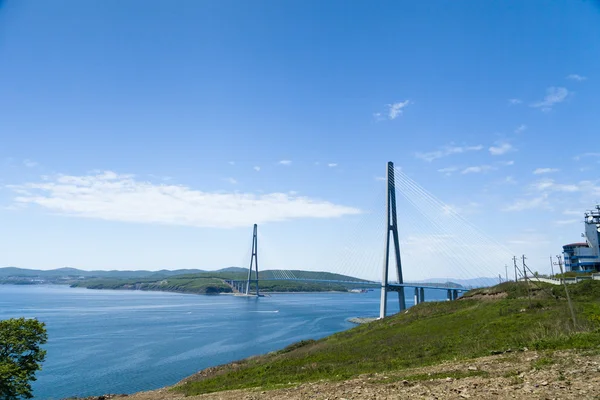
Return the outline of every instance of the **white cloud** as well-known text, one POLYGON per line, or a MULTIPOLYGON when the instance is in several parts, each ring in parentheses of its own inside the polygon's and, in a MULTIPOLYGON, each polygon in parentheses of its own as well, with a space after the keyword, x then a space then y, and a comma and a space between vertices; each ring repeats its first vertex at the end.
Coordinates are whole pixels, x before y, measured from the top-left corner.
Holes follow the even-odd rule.
POLYGON ((391 120, 395 119, 403 113, 403 108, 404 108, 410 104, 411 104, 410 100, 406 100, 402 102, 397 102, 392 104, 388 104, 388 116, 391 120))
POLYGON ((231 177, 224 179, 231 184, 235 185, 236 184, 238 183, 237 180, 231 177))
POLYGON ((31 168, 35 167, 39 165, 37 162, 27 159, 26 158, 23 162, 23 163, 26 167, 31 168))
POLYGON ((292 164, 292 161, 290 160, 282 160, 277 164, 284 165, 288 166, 292 164))
POLYGON ((505 161, 499 162, 499 165, 504 166, 510 166, 514 165, 514 161, 512 160, 508 160, 510 161, 505 161))
POLYGON ((522 102, 522 100, 516 98, 512 98, 508 100, 508 101, 510 105, 514 105, 521 104, 522 102))
POLYGON ((458 169, 458 167, 445 167, 447 168, 442 168, 437 170, 437 171, 446 175, 449 176, 454 172, 456 172, 458 169))
POLYGON ((336 167, 339 165, 336 163, 330 163, 329 162, 328 167, 334 168, 332 167, 336 167))
POLYGON ((576 219, 570 219, 568 220, 556 220, 553 222, 557 225, 566 225, 578 223, 581 223, 582 220, 576 219))
POLYGON ((531 107, 538 108, 545 112, 550 111, 554 105, 563 102, 566 98, 570 92, 566 88, 562 87, 549 87, 546 91, 546 95, 543 100, 535 103, 531 103, 531 107))
POLYGON ((524 124, 521 124, 520 126, 516 128, 514 132, 518 134, 524 132, 527 128, 528 127, 524 124))
POLYGON ((516 201, 511 205, 505 207, 502 211, 520 211, 537 208, 547 207, 547 195, 543 193, 543 195, 536 197, 528 199, 520 199, 516 201))
POLYGON ((493 146, 492 146, 488 149, 491 155, 502 155, 512 150, 513 150, 513 146, 509 143, 507 142, 503 142, 493 146))
POLYGON ((283 193, 274 193, 258 195, 251 193, 204 192, 181 185, 156 184, 137 180, 131 175, 123 175, 108 171, 96 175, 78 176, 60 175, 38 183, 29 183, 8 187, 15 192, 14 205, 37 205, 56 213, 71 216, 117 221, 226 228, 248 226, 254 224, 305 218, 334 218, 362 213, 359 209, 312 198, 283 193))
POLYGON ((473 166, 465 168, 461 171, 461 174, 478 173, 482 173, 487 172, 494 169, 496 169, 489 165, 482 165, 480 166, 473 166))
POLYGON ((584 153, 576 156, 575 155, 574 160, 578 161, 582 159, 582 158, 593 157, 600 157, 600 153, 588 152, 589 153, 584 153))
POLYGON ((558 172, 559 170, 560 169, 552 168, 538 168, 534 170, 533 173, 534 174, 538 175, 539 174, 545 174, 549 173, 558 172))
POLYGON ((258 172, 262 169, 261 168, 260 166, 254 166, 253 169, 258 172))
POLYGON ((585 185, 590 182, 585 181, 578 184, 563 184, 557 183, 551 179, 544 179, 539 181, 532 184, 531 187, 537 191, 556 192, 577 192, 581 190, 581 186, 585 185))
POLYGON ((576 74, 571 74, 567 76, 566 79, 578 81, 584 81, 588 78, 587 77, 576 74))
POLYGON ((426 161, 430 162, 434 160, 454 154, 459 154, 472 151, 479 151, 483 149, 483 146, 479 145, 475 146, 460 146, 448 145, 438 150, 430 152, 419 152, 415 153, 415 157, 426 161))
POLYGON ((524 245, 529 248, 541 245, 542 244, 546 244, 550 243, 550 242, 545 235, 533 232, 528 232, 526 233, 520 234, 515 238, 507 241, 509 244, 518 245, 524 245))
POLYGON ((231 165, 235 165, 235 162, 233 161, 229 161, 228 164, 231 165))

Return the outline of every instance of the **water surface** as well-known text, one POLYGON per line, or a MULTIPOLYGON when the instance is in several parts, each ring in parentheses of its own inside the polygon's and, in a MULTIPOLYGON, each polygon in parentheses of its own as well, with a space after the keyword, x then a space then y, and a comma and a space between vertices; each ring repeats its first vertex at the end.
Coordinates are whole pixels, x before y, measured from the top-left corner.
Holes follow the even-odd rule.
MULTIPOLYGON (((15 317, 34 317, 46 323, 49 340, 44 347, 47 351, 46 360, 33 385, 35 398, 44 399, 59 399, 71 396, 87 396, 111 393, 130 393, 171 385, 204 368, 279 349, 299 340, 311 338, 316 339, 353 327, 348 318, 358 316, 377 316, 379 307, 379 292, 353 293, 280 294, 257 299, 226 295, 208 296, 156 292, 93 290, 60 286, 22 286, 0 285, 0 319, 15 317)), ((397 296, 390 292, 389 312, 398 312, 397 296)), ((445 291, 428 291, 427 299, 444 299, 445 291)), ((407 306, 412 305, 412 297, 407 295, 407 306)))

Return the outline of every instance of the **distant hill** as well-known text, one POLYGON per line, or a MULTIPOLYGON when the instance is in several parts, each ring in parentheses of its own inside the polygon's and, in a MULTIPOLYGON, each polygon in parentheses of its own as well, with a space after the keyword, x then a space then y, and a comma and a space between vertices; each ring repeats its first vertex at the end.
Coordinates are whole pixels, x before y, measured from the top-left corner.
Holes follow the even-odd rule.
POLYGON ((243 272, 247 273, 248 272, 248 268, 234 267, 226 267, 228 268, 224 268, 214 271, 217 272, 231 272, 238 273, 243 272))
POLYGON ((94 271, 88 271, 72 268, 61 268, 49 270, 42 270, 8 267, 0 268, 0 278, 16 277, 39 278, 78 277, 92 278, 96 277, 101 278, 119 278, 166 277, 177 275, 206 272, 198 269, 188 269, 149 271, 145 270, 132 270, 124 271, 116 270, 104 271, 100 270, 94 271))
POLYGON ((445 283, 449 282, 456 283, 467 288, 474 287, 474 288, 483 287, 493 286, 498 284, 498 278, 480 277, 476 278, 468 279, 444 278, 433 278, 421 280, 417 282, 430 283, 445 283))
POLYGON ((351 276, 327 272, 319 271, 288 270, 287 270, 266 270, 258 272, 260 279, 266 280, 275 278, 276 279, 299 279, 322 280, 341 281, 364 282, 365 280, 351 276))

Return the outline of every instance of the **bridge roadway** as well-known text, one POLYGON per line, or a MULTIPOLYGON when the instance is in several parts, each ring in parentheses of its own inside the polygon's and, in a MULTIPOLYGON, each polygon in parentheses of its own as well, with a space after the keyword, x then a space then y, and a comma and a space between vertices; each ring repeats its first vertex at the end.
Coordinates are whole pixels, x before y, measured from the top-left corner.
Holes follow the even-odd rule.
MULTIPOLYGON (((389 291, 400 291, 401 288, 414 288, 415 305, 425 301, 424 289, 447 290, 447 296, 448 300, 454 300, 458 298, 458 294, 470 290, 469 288, 442 283, 428 283, 408 282, 404 283, 388 283, 387 287, 389 291)), ((367 281, 363 280, 359 281, 337 280, 316 279, 302 278, 262 278, 261 281, 291 281, 304 282, 327 283, 350 284, 359 286, 370 286, 381 287, 381 282, 373 281, 367 281)), ((243 291, 248 280, 224 280, 236 290, 243 291)))
MULTIPOLYGON (((381 286, 381 282, 373 281, 358 281, 336 280, 315 279, 301 278, 261 278, 261 280, 270 281, 302 281, 307 282, 330 283, 352 284, 357 285, 381 286)), ((404 283, 388 283, 389 287, 427 288, 430 289, 457 290, 461 292, 471 290, 464 287, 451 285, 440 283, 429 283, 408 282, 404 283)))

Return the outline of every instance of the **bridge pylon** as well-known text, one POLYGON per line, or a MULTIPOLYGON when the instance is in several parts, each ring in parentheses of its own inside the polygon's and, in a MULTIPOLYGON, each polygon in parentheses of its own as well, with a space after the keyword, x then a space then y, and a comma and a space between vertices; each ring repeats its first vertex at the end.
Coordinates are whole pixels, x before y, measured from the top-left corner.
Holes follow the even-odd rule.
POLYGON ((405 300, 404 287, 400 286, 389 286, 389 276, 390 233, 393 241, 398 280, 398 283, 402 284, 403 280, 397 224, 395 184, 395 175, 393 162, 387 162, 387 174, 386 219, 386 228, 385 251, 383 265, 383 271, 381 287, 380 319, 385 318, 387 307, 387 295, 388 291, 397 291, 399 300, 399 307, 402 312, 406 307, 405 300))
POLYGON ((255 283, 256 287, 256 296, 259 296, 259 286, 258 263, 258 256, 257 233, 257 224, 254 224, 253 229, 252 251, 249 269, 246 287, 245 294, 250 296, 250 289, 251 283, 255 283), (253 265, 255 268, 255 279, 252 279, 253 265))

